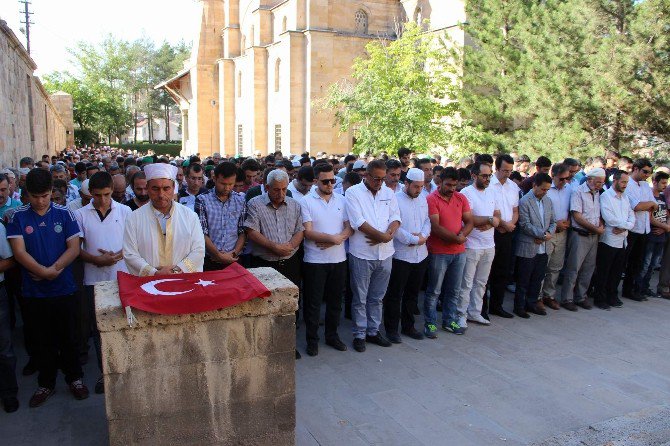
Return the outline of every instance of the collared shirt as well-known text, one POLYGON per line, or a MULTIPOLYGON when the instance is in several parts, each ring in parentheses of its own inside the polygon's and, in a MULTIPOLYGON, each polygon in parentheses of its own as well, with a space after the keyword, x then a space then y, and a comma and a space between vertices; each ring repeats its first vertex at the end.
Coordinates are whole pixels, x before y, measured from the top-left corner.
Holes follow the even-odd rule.
POLYGON ((401 222, 400 213, 396 197, 392 190, 384 185, 374 196, 363 182, 348 188, 345 196, 347 213, 350 223, 355 232, 349 239, 349 253, 360 259, 367 260, 383 260, 393 255, 394 251, 393 241, 370 246, 364 233, 359 230, 360 226, 367 222, 371 226, 378 231, 385 232, 393 221, 401 222))
MULTIPOLYGON (((543 202, 541 198, 539 200, 536 196, 535 198, 538 206, 539 212, 539 216, 541 220, 541 221, 543 228, 545 224, 544 215, 544 206, 543 202)), ((538 246, 538 254, 545 254, 546 252, 546 242, 544 242, 538 246)))
POLYGON ((8 197, 7 201, 4 206, 0 206, 0 218, 4 217, 6 212, 10 210, 18 207, 22 205, 20 201, 12 199, 11 197, 8 197))
MULTIPOLYGON (((600 223, 600 195, 598 191, 593 191, 589 188, 588 183, 585 183, 572 190, 570 202, 570 211, 580 212, 582 215, 588 222, 597 227, 600 223)), ((572 217, 571 226, 581 229, 585 229, 575 221, 574 217, 572 217)))
POLYGON ((430 194, 436 190, 437 190, 437 185, 431 180, 432 181, 427 184, 428 185, 428 189, 427 190, 425 184, 421 191, 421 196, 425 199, 430 194))
POLYGON ((497 207, 501 214, 501 219, 505 222, 511 221, 513 217, 513 209, 519 207, 519 193, 520 189, 512 180, 507 179, 504 184, 500 182, 496 175, 492 175, 489 188, 493 190, 495 194, 495 198, 497 202, 497 207))
MULTIPOLYGON (((284 201, 277 209, 273 206, 269 197, 266 193, 260 196, 252 198, 247 204, 247 214, 244 223, 244 227, 257 231, 273 243, 283 244, 288 243, 295 234, 304 230, 301 214, 301 208, 297 201, 287 196, 284 201)), ((297 250, 296 247, 290 255, 285 257, 279 257, 263 247, 253 243, 252 246, 252 254, 268 261, 276 261, 282 259, 287 259, 293 256, 297 250)))
MULTIPOLYGON (((651 188, 646 181, 635 181, 631 176, 624 193, 629 202, 632 210, 641 202, 654 202, 656 201, 651 188)), ((648 210, 646 211, 635 211, 635 224, 631 231, 632 232, 640 234, 648 234, 650 231, 650 214, 648 210)))
POLYGON ((73 212, 84 207, 82 200, 82 198, 81 197, 76 200, 74 200, 68 203, 66 207, 71 211, 73 212))
POLYGON ((163 235, 166 235, 167 221, 171 218, 171 214, 168 210, 168 214, 164 214, 160 211, 156 209, 152 206, 152 210, 157 219, 162 231, 163 235))
POLYGON ((573 187, 567 184, 560 189, 552 182, 551 187, 547 193, 547 196, 551 199, 556 221, 557 220, 567 220, 569 217, 571 193, 573 187))
POLYGON ((217 195, 215 189, 207 193, 197 196, 195 203, 195 212, 198 214, 204 235, 209 236, 218 251, 231 252, 235 247, 239 236, 244 230, 244 219, 246 215, 246 202, 243 194, 231 191, 230 195, 226 201, 222 201, 217 195))
POLYGON ((625 231, 620 234, 614 234, 612 229, 617 228, 629 230, 633 228, 636 218, 628 199, 622 194, 617 194, 614 188, 610 188, 600 196, 601 215, 605 223, 605 230, 599 241, 615 248, 622 248, 626 247, 627 235, 628 231, 625 231))
MULTIPOLYGON (((494 191, 488 187, 482 191, 478 190, 474 184, 462 189, 461 193, 466 196, 474 217, 492 217, 497 207, 494 191)), ((495 247, 493 227, 485 231, 474 228, 467 238, 465 245, 465 249, 489 249, 495 247)))
POLYGON ((188 190, 188 188, 184 187, 179 191, 178 198, 178 203, 182 204, 192 210, 194 210, 196 197, 202 194, 208 193, 210 191, 203 187, 195 194, 191 194, 188 190))
POLYGON ((431 226, 428 211, 427 199, 420 195, 416 198, 411 198, 405 191, 396 193, 396 197, 402 221, 401 225, 394 235, 394 258, 400 260, 410 263, 418 263, 424 260, 428 255, 428 250, 426 244, 421 245, 417 245, 419 238, 415 233, 420 233, 425 239, 431 234, 431 226))
POLYGON ((298 181, 299 180, 294 180, 290 182, 289 183, 287 189, 291 191, 291 197, 300 203, 302 199, 310 193, 309 189, 306 194, 304 194, 297 189, 294 184, 294 181, 298 181))
MULTIPOLYGON (((312 231, 333 235, 341 233, 344 229, 344 225, 348 220, 346 213, 346 207, 345 198, 339 194, 333 193, 328 201, 321 197, 316 190, 312 190, 300 201, 303 223, 312 222, 312 231)), ((308 263, 324 264, 331 263, 338 263, 346 261, 346 257, 345 244, 337 245, 331 247, 323 250, 317 247, 313 240, 305 239, 304 244, 304 261, 308 263)))
MULTIPOLYGON (((463 214, 471 211, 468 199, 464 195, 459 192, 454 192, 449 201, 444 198, 436 191, 428 196, 427 201, 429 212, 429 217, 436 214, 439 218, 439 226, 440 226, 455 234, 459 233, 463 226, 463 214)), ((427 246, 430 254, 443 254, 450 255, 465 253, 465 245, 453 243, 449 244, 434 234, 432 232, 428 239, 427 246)))
POLYGON ((66 203, 68 203, 77 199, 80 198, 79 190, 75 185, 68 183, 66 197, 66 203))

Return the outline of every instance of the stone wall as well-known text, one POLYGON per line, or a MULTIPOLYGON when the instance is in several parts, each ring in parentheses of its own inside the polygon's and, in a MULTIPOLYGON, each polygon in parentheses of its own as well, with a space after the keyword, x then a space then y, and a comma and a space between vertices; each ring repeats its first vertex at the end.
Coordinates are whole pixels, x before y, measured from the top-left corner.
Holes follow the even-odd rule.
POLYGON ((33 73, 37 67, 13 32, 4 21, 0 20, 0 166, 18 166, 18 161, 21 157, 28 156, 39 158, 44 154, 53 155, 67 146, 66 127, 39 80, 33 73))
POLYGON ((134 329, 128 326, 119 300, 117 282, 109 282, 96 286, 96 316, 101 333, 106 404, 111 445, 190 444, 291 445, 295 440, 295 312, 298 300, 298 289, 272 268, 250 270, 273 293, 268 299, 256 299, 222 310, 192 315, 161 316, 133 310, 138 322, 134 329))

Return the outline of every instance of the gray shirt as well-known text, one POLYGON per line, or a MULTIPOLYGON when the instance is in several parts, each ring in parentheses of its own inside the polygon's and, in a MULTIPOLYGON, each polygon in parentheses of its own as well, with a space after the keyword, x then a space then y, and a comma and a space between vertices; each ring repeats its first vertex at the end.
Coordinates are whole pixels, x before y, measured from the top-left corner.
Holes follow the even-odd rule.
MULTIPOLYGON (((284 202, 275 209, 266 193, 250 200, 247 205, 247 215, 244 223, 244 227, 257 231, 269 240, 275 243, 281 244, 289 242, 295 234, 304 230, 300 206, 297 201, 287 196, 284 202)), ((252 246, 252 255, 260 257, 265 260, 270 261, 275 261, 292 257, 298 249, 296 247, 290 256, 280 258, 265 248, 254 243, 252 246)))
MULTIPOLYGON (((592 191, 586 182, 573 189, 570 201, 570 211, 580 212, 582 215, 588 222, 597 227, 600 223, 600 195, 598 191, 592 191)), ((580 229, 587 230, 577 223, 573 216, 571 219, 572 226, 580 229)))

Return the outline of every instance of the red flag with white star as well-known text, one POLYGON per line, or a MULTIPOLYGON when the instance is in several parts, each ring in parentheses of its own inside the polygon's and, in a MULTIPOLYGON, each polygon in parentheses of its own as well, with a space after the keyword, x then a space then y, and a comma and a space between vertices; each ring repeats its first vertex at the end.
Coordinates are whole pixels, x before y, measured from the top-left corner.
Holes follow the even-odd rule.
POLYGON ((258 297, 265 298, 272 294, 256 277, 237 263, 233 263, 223 270, 219 271, 139 277, 122 272, 117 273, 120 299, 124 308, 130 307, 156 314, 186 314, 212 311, 232 306, 258 297))

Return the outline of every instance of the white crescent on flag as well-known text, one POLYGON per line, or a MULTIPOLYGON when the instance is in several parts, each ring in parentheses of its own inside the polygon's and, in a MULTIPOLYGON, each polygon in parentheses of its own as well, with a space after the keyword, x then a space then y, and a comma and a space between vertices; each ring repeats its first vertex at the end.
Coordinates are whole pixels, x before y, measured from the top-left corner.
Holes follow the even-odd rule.
POLYGON ((171 296, 185 294, 190 292, 195 289, 185 290, 187 291, 172 292, 162 291, 157 289, 156 286, 157 285, 164 282, 172 282, 181 281, 184 279, 161 279, 148 282, 142 285, 141 284, 141 289, 147 293, 154 295, 171 296))

